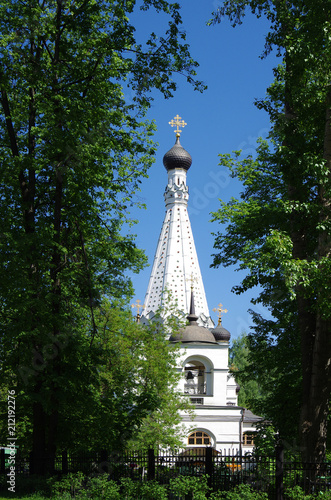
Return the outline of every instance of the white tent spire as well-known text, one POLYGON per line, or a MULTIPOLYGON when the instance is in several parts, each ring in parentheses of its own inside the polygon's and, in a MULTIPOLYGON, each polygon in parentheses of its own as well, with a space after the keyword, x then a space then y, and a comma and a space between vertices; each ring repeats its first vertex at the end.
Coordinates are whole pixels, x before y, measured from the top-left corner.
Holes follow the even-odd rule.
POLYGON ((187 209, 189 195, 186 183, 186 174, 192 163, 191 155, 181 146, 179 139, 180 133, 179 127, 183 127, 187 124, 178 115, 169 124, 176 127, 176 144, 164 155, 163 162, 168 174, 168 183, 166 187, 164 196, 166 211, 155 254, 153 266, 144 303, 145 307, 142 312, 142 317, 150 320, 162 305, 165 290, 169 291, 179 310, 186 316, 190 310, 191 291, 193 289, 196 314, 200 325, 212 328, 214 324, 210 317, 192 231, 187 209))

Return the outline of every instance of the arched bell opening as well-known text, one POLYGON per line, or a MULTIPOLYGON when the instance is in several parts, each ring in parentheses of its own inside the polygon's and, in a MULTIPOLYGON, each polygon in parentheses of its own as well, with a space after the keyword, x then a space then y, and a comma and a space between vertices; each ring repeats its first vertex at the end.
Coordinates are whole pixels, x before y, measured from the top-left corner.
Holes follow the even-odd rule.
MULTIPOLYGON (((196 399, 196 395, 200 400, 202 396, 213 396, 213 365, 210 359, 204 356, 194 355, 183 361, 182 370, 183 370, 184 394, 191 396, 191 399, 196 399)), ((203 405, 203 398, 202 400, 201 399, 203 405)))
POLYGON ((207 395, 206 372, 206 368, 204 364, 200 361, 189 361, 184 368, 184 375, 185 379, 184 388, 184 393, 190 395, 207 395))

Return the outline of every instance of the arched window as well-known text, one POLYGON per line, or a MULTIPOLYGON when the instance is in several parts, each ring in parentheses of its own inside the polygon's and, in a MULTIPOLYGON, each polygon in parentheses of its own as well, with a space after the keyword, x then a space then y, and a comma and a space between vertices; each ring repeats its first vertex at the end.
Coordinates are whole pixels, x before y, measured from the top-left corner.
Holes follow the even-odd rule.
POLYGON ((211 439, 209 435, 205 432, 201 431, 196 431, 191 433, 188 437, 188 445, 192 446, 193 445, 199 445, 210 446, 211 444, 211 439))

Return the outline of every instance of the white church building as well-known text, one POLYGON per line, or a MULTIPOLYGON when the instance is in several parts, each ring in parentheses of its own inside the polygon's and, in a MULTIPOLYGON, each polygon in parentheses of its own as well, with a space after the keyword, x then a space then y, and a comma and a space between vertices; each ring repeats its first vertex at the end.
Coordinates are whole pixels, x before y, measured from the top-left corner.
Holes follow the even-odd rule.
POLYGON ((168 181, 164 195, 166 211, 158 242, 141 317, 142 324, 152 321, 157 311, 162 308, 165 290, 169 291, 181 315, 187 318, 189 324, 178 333, 169 336, 169 342, 180 343, 181 353, 177 369, 182 375, 179 388, 181 393, 189 397, 195 408, 195 416, 193 422, 190 416, 184 413, 180 416, 187 430, 186 448, 210 446, 222 453, 243 455, 253 449, 252 433, 255 425, 261 418, 253 415, 250 411, 237 405, 239 388, 228 367, 230 333, 222 326, 221 315, 224 310, 219 306, 219 323, 216 327, 210 316, 187 208, 189 197, 189 191, 186 182, 187 173, 192 163, 191 155, 180 145, 180 128, 187 124, 177 115, 169 124, 176 127, 176 143, 164 156, 163 162, 168 174, 168 181))

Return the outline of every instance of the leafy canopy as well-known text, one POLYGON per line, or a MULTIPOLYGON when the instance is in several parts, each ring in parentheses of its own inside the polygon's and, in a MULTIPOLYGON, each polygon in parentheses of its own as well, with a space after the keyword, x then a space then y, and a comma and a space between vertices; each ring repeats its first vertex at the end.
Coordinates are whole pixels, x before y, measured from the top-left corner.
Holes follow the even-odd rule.
POLYGON ((268 321, 254 313, 255 331, 249 337, 253 367, 270 387, 270 395, 263 404, 264 412, 274 412, 273 420, 282 433, 282 437, 295 436, 298 430, 304 460, 313 457, 320 462, 325 454, 330 384, 329 372, 331 353, 329 337, 331 312, 329 299, 331 234, 330 215, 331 177, 330 172, 331 147, 330 120, 330 6, 324 2, 276 1, 225 0, 215 14, 214 21, 219 22, 226 15, 234 25, 241 23, 247 9, 258 17, 264 15, 270 22, 270 30, 266 37, 265 54, 275 48, 282 61, 274 70, 275 80, 268 88, 266 97, 255 104, 268 112, 272 126, 268 140, 259 142, 256 158, 241 159, 239 153, 221 156, 221 163, 229 167, 232 174, 243 182, 243 192, 239 200, 232 200, 213 214, 214 220, 228 225, 226 231, 215 234, 215 246, 214 265, 239 264, 239 268, 247 270, 247 276, 234 289, 238 294, 258 285, 263 289, 254 302, 262 304, 269 309, 272 319, 268 321), (299 415, 297 421, 290 419, 288 426, 281 422, 282 405, 288 415, 299 415))
MULTIPOLYGON (((0 361, 5 383, 16 390, 27 416, 37 470, 45 456, 52 457, 61 443, 60 430, 64 429, 65 410, 72 407, 73 398, 81 399, 82 406, 72 410, 88 436, 88 419, 95 419, 93 404, 104 416, 106 405, 120 427, 120 413, 128 415, 130 404, 127 393, 112 398, 110 392, 105 403, 101 381, 109 376, 105 357, 110 348, 110 336, 103 342, 100 314, 108 310, 107 299, 113 304, 132 295, 132 285, 127 276, 128 269, 137 272, 147 263, 144 254, 136 247, 133 235, 125 233, 123 223, 131 224, 130 207, 137 202, 136 193, 152 162, 156 147, 152 140, 155 124, 144 119, 156 89, 168 99, 176 89, 175 74, 181 74, 199 90, 204 87, 195 78, 196 62, 191 58, 182 28, 178 4, 159 0, 146 0, 138 4, 131 0, 91 1, 48 0, 41 2, 5 0, 0 7, 0 267, 3 278, 0 284, 0 361), (165 30, 160 36, 152 33, 144 40, 138 40, 130 17, 139 6, 143 12, 153 8, 168 21, 165 30), (83 403, 83 388, 91 407, 83 403)), ((147 381, 148 405, 141 394, 142 415, 151 406, 153 383, 147 381)), ((68 431, 77 446, 82 442, 82 433, 70 421, 68 431)), ((125 359, 130 349, 123 341, 119 346, 125 359)), ((115 328, 113 343, 120 342, 119 328, 115 328)), ((132 393, 136 395, 137 387, 132 387, 132 393)), ((154 355, 146 358, 151 363, 154 355)))

